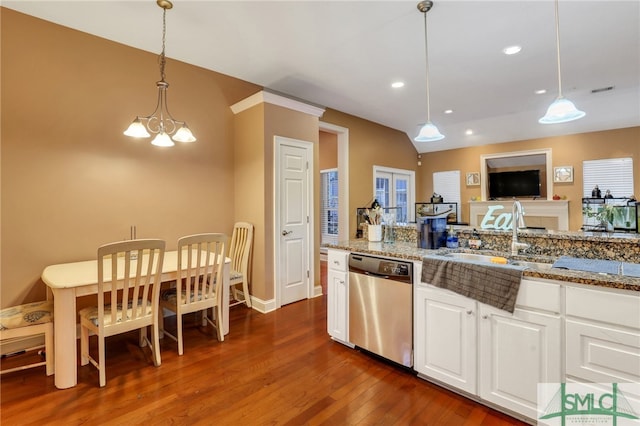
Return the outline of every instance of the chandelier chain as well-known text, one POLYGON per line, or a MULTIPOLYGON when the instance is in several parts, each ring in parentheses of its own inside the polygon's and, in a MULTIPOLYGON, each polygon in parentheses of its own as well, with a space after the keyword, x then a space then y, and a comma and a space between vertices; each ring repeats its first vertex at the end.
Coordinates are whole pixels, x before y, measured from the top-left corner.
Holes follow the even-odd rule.
POLYGON ((161 81, 165 82, 165 66, 166 62, 165 55, 166 30, 166 8, 163 8, 163 21, 162 44, 162 49, 161 53, 159 57, 160 67, 161 81))

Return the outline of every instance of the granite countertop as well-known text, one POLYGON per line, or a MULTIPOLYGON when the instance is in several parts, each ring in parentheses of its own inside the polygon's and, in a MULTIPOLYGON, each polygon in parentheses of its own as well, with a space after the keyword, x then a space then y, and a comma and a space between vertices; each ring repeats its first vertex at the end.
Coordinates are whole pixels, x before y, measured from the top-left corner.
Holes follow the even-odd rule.
MULTIPOLYGON (((324 247, 362 253, 411 260, 420 261, 427 255, 445 254, 449 252, 466 252, 505 257, 510 260, 520 260, 544 263, 552 263, 557 259, 549 256, 532 256, 522 255, 512 256, 506 253, 491 250, 453 249, 442 248, 435 250, 417 248, 415 243, 397 242, 392 243, 370 242, 364 239, 356 239, 327 245, 324 247)), ((548 279, 603 287, 623 289, 640 292, 640 278, 618 275, 612 275, 553 268, 547 270, 525 269, 523 273, 525 277, 548 279)))

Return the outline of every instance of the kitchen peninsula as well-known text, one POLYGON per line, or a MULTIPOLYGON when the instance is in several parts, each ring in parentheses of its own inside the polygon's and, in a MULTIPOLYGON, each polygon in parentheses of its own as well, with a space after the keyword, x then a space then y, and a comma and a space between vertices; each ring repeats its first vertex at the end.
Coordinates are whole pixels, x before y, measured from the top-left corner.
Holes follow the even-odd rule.
MULTIPOLYGON (((391 259, 405 259, 413 262, 413 367, 419 377, 460 393, 469 398, 531 423, 537 421, 537 383, 582 382, 605 383, 640 383, 640 276, 608 274, 550 267, 561 255, 597 261, 603 260, 636 266, 640 261, 640 237, 636 234, 617 234, 558 231, 520 231, 517 238, 530 246, 515 256, 508 255, 512 232, 478 230, 483 245, 480 250, 469 250, 466 243, 474 230, 470 228, 457 229, 461 248, 432 250, 418 249, 410 226, 397 229, 395 243, 371 242, 359 239, 328 245, 328 332, 334 340, 353 346, 349 339, 349 284, 352 273, 348 268, 350 254, 365 254, 391 259), (524 265, 513 314, 420 280, 424 257, 456 259, 442 255, 454 252, 459 258, 479 256, 506 258, 509 263, 524 265)), ((640 399, 640 392, 629 397, 640 399)))

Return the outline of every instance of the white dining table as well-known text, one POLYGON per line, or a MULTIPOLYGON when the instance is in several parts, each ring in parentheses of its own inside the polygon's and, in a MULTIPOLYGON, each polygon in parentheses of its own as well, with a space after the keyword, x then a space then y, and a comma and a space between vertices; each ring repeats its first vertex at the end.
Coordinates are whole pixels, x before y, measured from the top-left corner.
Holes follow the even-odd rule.
MULTIPOLYGON (((52 265, 46 267, 43 271, 41 277, 43 281, 52 291, 54 299, 54 335, 55 357, 55 386, 59 389, 71 388, 77 385, 77 323, 76 298, 81 296, 97 294, 98 273, 97 268, 97 259, 52 265)), ((223 335, 229 334, 229 277, 231 260, 226 258, 223 273, 222 297, 223 301, 223 335)), ((161 282, 177 280, 177 251, 167 251, 164 255, 161 282)))

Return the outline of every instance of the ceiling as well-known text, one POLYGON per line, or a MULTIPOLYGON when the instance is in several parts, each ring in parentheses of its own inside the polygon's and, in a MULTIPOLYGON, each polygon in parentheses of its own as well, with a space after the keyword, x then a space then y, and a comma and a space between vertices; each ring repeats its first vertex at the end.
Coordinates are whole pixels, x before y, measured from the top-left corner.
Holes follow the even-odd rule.
MULTIPOLYGON (((437 0, 428 15, 431 120, 446 137, 439 142, 413 143, 421 153, 478 145, 628 127, 640 125, 640 2, 636 0, 614 1, 561 0, 559 6, 563 94, 588 115, 581 120, 562 124, 542 125, 537 122, 558 94, 554 7, 553 1, 484 1, 437 0), (521 53, 507 57, 501 49, 515 44, 522 46, 521 53), (538 89, 547 89, 547 94, 534 94, 538 89), (595 89, 608 88, 613 90, 591 93, 595 89)), ((244 80, 291 97, 350 114, 406 132, 411 141, 427 118, 423 14, 417 10, 417 1, 197 1, 174 0, 174 7, 167 12, 166 56, 244 80), (390 87, 393 81, 403 81, 406 85, 398 90, 390 87)), ((154 1, 23 1, 2 1, 2 6, 157 54, 161 51, 162 11, 154 1)), ((171 66, 165 71, 171 83, 171 66)))

